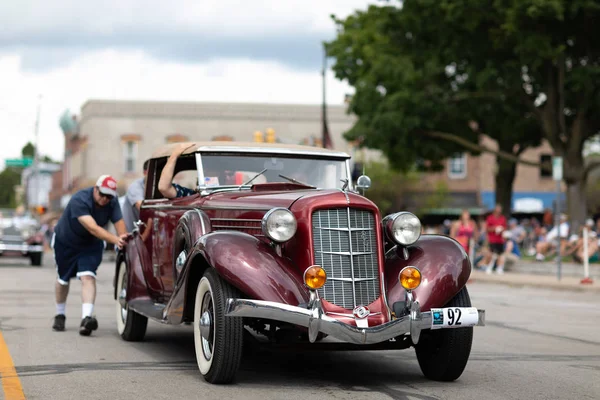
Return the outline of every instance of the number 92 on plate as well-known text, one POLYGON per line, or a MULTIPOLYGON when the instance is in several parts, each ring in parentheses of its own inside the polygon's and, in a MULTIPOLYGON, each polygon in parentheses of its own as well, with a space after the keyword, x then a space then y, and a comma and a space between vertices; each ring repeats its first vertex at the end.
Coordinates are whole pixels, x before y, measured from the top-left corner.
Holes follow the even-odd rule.
POLYGON ((479 314, 477 308, 473 307, 450 307, 446 308, 431 308, 431 329, 471 327, 477 325, 479 320, 479 314))

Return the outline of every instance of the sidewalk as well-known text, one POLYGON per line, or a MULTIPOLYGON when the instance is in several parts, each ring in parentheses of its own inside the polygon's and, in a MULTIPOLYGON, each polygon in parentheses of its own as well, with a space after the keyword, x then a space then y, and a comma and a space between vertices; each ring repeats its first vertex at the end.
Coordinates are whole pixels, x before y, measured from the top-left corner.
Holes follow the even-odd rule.
POLYGON ((600 265, 594 264, 589 266, 590 276, 594 282, 591 284, 582 284, 581 281, 584 277, 582 265, 570 262, 561 264, 561 279, 558 281, 557 272, 557 266, 556 262, 544 261, 546 262, 522 262, 516 265, 510 270, 501 275, 494 273, 489 275, 482 271, 473 269, 469 282, 472 283, 476 282, 502 284, 520 287, 524 286, 554 289, 580 291, 590 291, 600 293, 600 265))

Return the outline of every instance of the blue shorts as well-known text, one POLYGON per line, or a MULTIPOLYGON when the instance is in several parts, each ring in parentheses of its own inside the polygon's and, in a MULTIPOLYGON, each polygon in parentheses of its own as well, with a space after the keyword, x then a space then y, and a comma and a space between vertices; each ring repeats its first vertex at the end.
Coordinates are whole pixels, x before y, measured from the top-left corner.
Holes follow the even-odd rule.
POLYGON ((84 248, 77 248, 71 247, 57 240, 54 235, 52 245, 54 252, 58 278, 57 279, 61 285, 68 285, 70 280, 75 277, 88 276, 96 277, 96 272, 102 260, 104 248, 102 240, 84 248))

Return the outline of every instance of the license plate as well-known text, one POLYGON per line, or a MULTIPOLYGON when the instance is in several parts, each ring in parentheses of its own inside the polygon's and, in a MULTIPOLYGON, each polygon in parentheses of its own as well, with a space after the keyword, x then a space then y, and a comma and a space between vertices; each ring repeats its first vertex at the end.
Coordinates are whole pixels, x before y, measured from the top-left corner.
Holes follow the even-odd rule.
POLYGON ((479 314, 477 308, 473 307, 451 307, 447 308, 432 308, 431 311, 432 318, 431 325, 431 329, 450 328, 454 328, 471 327, 477 325, 479 320, 479 314))

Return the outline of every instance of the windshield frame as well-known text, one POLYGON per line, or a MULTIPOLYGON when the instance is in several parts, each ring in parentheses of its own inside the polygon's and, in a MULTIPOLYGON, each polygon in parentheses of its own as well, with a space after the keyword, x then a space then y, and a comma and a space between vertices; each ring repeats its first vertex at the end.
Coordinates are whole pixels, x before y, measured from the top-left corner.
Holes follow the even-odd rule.
MULTIPOLYGON (((313 151, 304 151, 280 149, 258 148, 225 148, 221 149, 215 148, 208 148, 204 150, 200 147, 195 154, 198 178, 198 182, 205 182, 204 169, 202 159, 202 155, 211 156, 271 157, 275 155, 282 158, 291 158, 313 160, 326 160, 344 162, 346 175, 348 182, 346 187, 348 191, 354 191, 351 175, 350 162, 350 156, 342 152, 334 152, 322 153, 317 150, 313 151)), ((250 190, 253 184, 236 186, 232 185, 204 186, 198 186, 197 190, 204 195, 218 191, 250 190)), ((343 182, 340 182, 340 190, 344 186, 343 182)), ((318 190, 324 188, 314 188, 318 190)))

